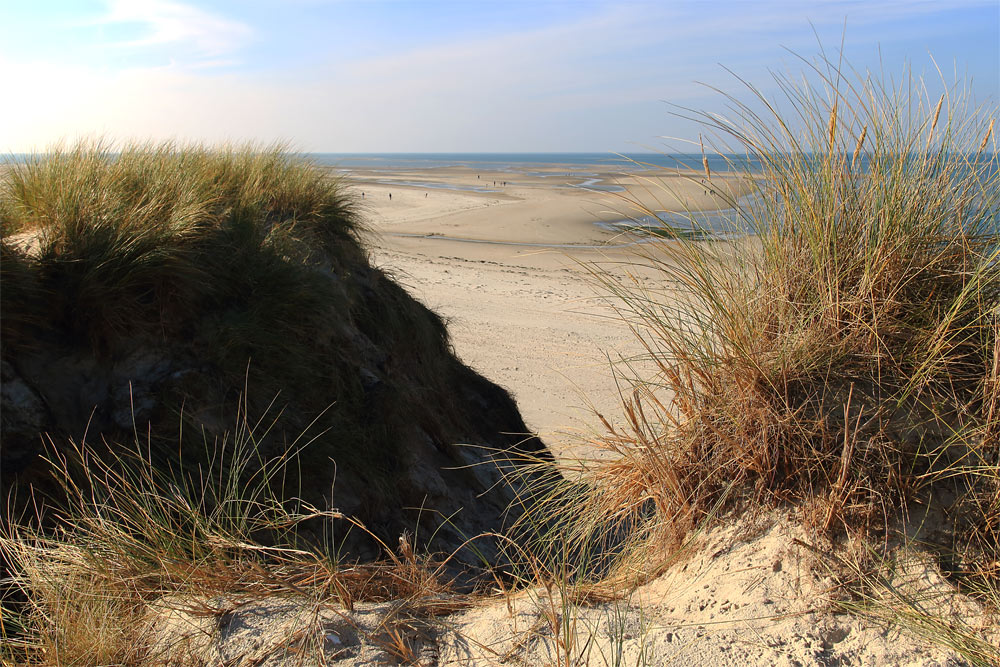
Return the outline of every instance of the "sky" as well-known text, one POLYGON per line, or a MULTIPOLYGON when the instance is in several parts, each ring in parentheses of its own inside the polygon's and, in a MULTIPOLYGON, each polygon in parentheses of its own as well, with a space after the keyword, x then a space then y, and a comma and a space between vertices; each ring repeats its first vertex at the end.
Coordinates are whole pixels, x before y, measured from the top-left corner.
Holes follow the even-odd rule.
POLYGON ((976 103, 995 104, 1000 95, 1000 0, 862 0, 601 2, 585 0, 475 0, 430 2, 375 0, 0 0, 0 68, 5 100, 0 106, 0 153, 30 152, 83 138, 193 142, 282 142, 306 152, 638 152, 686 149, 700 128, 676 114, 681 107, 727 114, 725 94, 748 98, 744 80, 770 96, 776 91, 771 73, 797 73, 822 51, 836 58, 842 44, 846 60, 857 70, 880 70, 897 79, 906 66, 933 81, 963 79, 976 103))

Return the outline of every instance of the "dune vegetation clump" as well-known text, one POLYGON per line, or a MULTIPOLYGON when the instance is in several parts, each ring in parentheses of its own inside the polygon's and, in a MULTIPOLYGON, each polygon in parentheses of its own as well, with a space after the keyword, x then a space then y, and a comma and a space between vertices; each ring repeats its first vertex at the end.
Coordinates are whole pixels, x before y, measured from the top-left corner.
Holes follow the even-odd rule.
MULTIPOLYGON (((36 270, 43 303, 10 303, 10 311, 35 308, 34 317, 64 321, 72 325, 67 334, 104 348, 135 332, 182 326, 191 311, 209 303, 254 295, 259 311, 269 313, 281 308, 297 314, 285 327, 315 312, 322 295, 302 286, 293 292, 283 288, 300 281, 311 259, 327 251, 339 256, 354 245, 342 242, 360 229, 350 198, 321 172, 287 156, 280 148, 180 149, 170 144, 128 146, 118 150, 99 144, 83 144, 10 164, 5 167, 3 225, 5 255, 15 258, 18 238, 34 249, 28 261, 36 270), (232 283, 236 265, 252 263, 254 284, 232 283), (290 256, 299 262, 280 262, 290 256)), ((271 327, 262 327, 256 335, 272 337, 272 345, 289 337, 271 327)), ((7 336, 26 335, 16 320, 4 328, 7 336)), ((253 323, 247 321, 241 328, 250 331, 253 323)))
MULTIPOLYGON (((286 413, 288 431, 302 433, 317 414, 325 414, 318 430, 337 428, 335 459, 365 468, 375 483, 388 483, 391 473, 384 464, 395 443, 364 428, 357 417, 365 396, 343 331, 349 322, 367 317, 364 300, 353 298, 350 285, 334 276, 364 261, 356 236, 363 230, 350 195, 325 173, 275 147, 230 147, 221 149, 145 144, 118 146, 86 142, 5 165, 2 182, 4 357, 29 385, 39 390, 49 411, 28 437, 37 445, 37 431, 79 440, 88 428, 92 437, 130 440, 136 427, 175 449, 186 418, 195 441, 204 424, 234 423, 231 413, 245 387, 254 388, 245 398, 252 414, 264 415, 277 395, 279 407, 293 400, 299 414, 286 413)), ((30 465, 38 446, 17 447, 9 428, 6 475, 30 465)), ((430 315, 412 329, 444 350, 444 328, 430 315)), ((261 443, 264 457, 279 455, 280 443, 261 443)))
POLYGON ((509 395, 462 364, 452 353, 443 321, 368 261, 364 227, 352 194, 331 173, 280 147, 85 143, 6 163, 0 175, 2 242, 3 431, 2 474, 23 501, 29 484, 53 487, 39 434, 45 433, 56 455, 75 442, 94 452, 132 450, 140 443, 153 464, 184 470, 208 463, 210 446, 245 421, 256 428, 252 449, 258 461, 287 460, 289 479, 278 495, 323 507, 332 505, 380 530, 386 540, 425 521, 435 526, 464 506, 472 523, 450 533, 420 532, 456 546, 469 534, 498 528, 510 491, 496 485, 500 474, 489 453, 516 446, 540 452, 544 446, 527 431, 509 395))
POLYGON ((711 515, 791 503, 800 509, 807 524, 830 536, 881 537, 899 520, 938 528, 932 539, 951 572, 970 585, 989 584, 995 599, 1000 575, 1000 179, 993 108, 975 107, 955 85, 931 97, 922 83, 908 76, 895 86, 821 62, 800 80, 777 76, 778 101, 750 87, 750 102, 730 99, 736 118, 691 114, 716 135, 714 149, 760 169, 746 175, 756 184, 752 196, 736 201, 731 233, 711 241, 712 232, 641 244, 630 276, 622 280, 594 265, 593 271, 626 324, 633 328, 648 354, 634 364, 655 367, 653 375, 633 377, 633 390, 624 396, 625 416, 595 443, 616 455, 591 467, 590 482, 579 491, 587 520, 573 529, 588 539, 614 525, 630 525, 655 544, 674 542, 711 515))
POLYGON ((534 472, 519 473, 511 449, 551 460, 539 439, 530 437, 510 395, 456 359, 442 320, 367 260, 363 224, 351 193, 328 172, 280 146, 196 147, 87 143, 3 164, 0 179, 3 378, 1 473, 8 506, 0 532, 0 663, 145 664, 155 605, 166 599, 221 618, 248 597, 294 595, 337 602, 349 611, 358 602, 438 595, 458 576, 465 586, 498 560, 496 540, 518 513, 517 490, 534 472))

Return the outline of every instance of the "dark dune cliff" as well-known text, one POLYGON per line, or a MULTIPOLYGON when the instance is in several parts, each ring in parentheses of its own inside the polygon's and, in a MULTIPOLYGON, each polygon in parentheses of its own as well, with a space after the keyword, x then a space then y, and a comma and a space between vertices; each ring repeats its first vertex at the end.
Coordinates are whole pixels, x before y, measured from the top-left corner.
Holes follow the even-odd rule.
MULTIPOLYGON (((196 467, 236 440, 249 444, 261 462, 285 456, 284 493, 322 508, 333 507, 359 519, 391 545, 404 529, 435 537, 431 548, 448 552, 476 534, 504 529, 522 510, 517 497, 539 472, 516 463, 520 457, 551 461, 544 444, 529 434, 509 394, 464 365, 453 355, 442 320, 367 262, 356 215, 341 188, 310 165, 290 160, 278 151, 179 151, 170 147, 144 147, 113 154, 90 147, 12 168, 3 175, 2 215, 2 482, 21 496, 29 483, 46 488, 44 445, 59 451, 69 440, 113 448, 138 443, 165 466, 196 467)), ((361 558, 375 555, 364 539, 347 542, 361 558)), ((479 544, 482 553, 492 555, 493 545, 479 544)))

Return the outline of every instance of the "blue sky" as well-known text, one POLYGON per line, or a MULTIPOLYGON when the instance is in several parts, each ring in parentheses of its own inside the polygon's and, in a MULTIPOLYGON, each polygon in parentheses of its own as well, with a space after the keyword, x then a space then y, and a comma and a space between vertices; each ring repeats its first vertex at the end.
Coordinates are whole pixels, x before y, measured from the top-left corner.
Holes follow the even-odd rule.
POLYGON ((208 2, 161 0, 0 0, 0 67, 6 99, 0 107, 0 152, 24 152, 83 137, 193 141, 286 141, 300 150, 337 152, 624 151, 684 148, 683 142, 661 137, 697 138, 698 127, 671 114, 673 104, 725 113, 725 101, 707 85, 746 98, 741 85, 723 66, 769 93, 774 89, 768 71, 799 71, 803 65, 790 51, 811 59, 822 45, 829 53, 839 49, 846 20, 845 57, 859 70, 880 68, 898 78, 904 63, 936 80, 935 61, 948 79, 971 78, 971 93, 978 102, 995 103, 1000 95, 1000 2, 993 0, 666 1, 653 3, 537 0, 434 2, 323 0, 219 0, 208 2))

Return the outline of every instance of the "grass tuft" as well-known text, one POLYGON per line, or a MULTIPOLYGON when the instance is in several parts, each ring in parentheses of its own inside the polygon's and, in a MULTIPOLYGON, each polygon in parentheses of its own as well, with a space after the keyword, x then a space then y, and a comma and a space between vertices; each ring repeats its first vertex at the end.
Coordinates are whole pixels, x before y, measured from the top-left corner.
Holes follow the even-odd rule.
MULTIPOLYGON (((267 285, 281 257, 318 261, 324 252, 342 256, 346 238, 360 229, 351 202, 336 182, 304 160, 288 156, 283 146, 261 147, 251 145, 213 149, 162 144, 131 144, 118 148, 100 141, 55 150, 6 165, 0 189, 4 204, 0 211, 5 260, 29 247, 41 281, 45 284, 50 318, 69 325, 71 334, 105 349, 127 335, 169 330, 173 322, 184 322, 207 301, 239 298, 237 286, 225 280, 220 260, 229 257, 229 263, 253 261, 260 263, 260 285, 267 285)), ((4 333, 17 332, 15 322, 4 333)))
POLYGON ((13 574, 4 584, 3 634, 0 638, 0 659, 16 664, 148 664, 155 637, 156 609, 176 608, 190 614, 219 614, 231 601, 289 597, 308 603, 350 611, 359 602, 404 600, 398 611, 427 612, 448 603, 451 610, 462 607, 461 599, 449 600, 450 586, 441 573, 445 565, 415 553, 404 535, 398 555, 361 523, 336 511, 320 511, 296 499, 281 496, 295 455, 261 462, 255 442, 270 425, 241 420, 239 428, 208 447, 207 464, 192 470, 163 470, 151 459, 147 442, 116 446, 112 457, 83 443, 52 453, 49 463, 63 490, 63 502, 47 509, 56 516, 9 522, 0 535, 0 554, 13 574), (348 522, 382 545, 382 559, 362 564, 342 558, 333 530, 334 522, 348 522))
POLYGON ((922 82, 908 76, 894 86, 821 60, 800 80, 776 75, 777 102, 747 83, 750 102, 729 98, 736 120, 685 111, 713 132, 718 153, 740 155, 740 164, 760 165, 745 177, 754 184, 752 195, 735 202, 722 185, 715 194, 730 200, 735 210, 728 233, 685 234, 640 244, 626 278, 592 265, 591 271, 647 352, 634 363, 656 369, 652 376, 631 376, 632 361, 621 371, 633 381, 620 423, 604 422, 608 432, 594 444, 615 454, 592 467, 573 514, 589 518, 576 524, 582 536, 626 525, 647 545, 676 544, 711 515, 790 503, 799 506, 809 526, 831 535, 882 536, 917 503, 940 513, 937 548, 953 553, 948 571, 970 592, 981 591, 995 602, 1000 578, 1000 410, 1000 165, 992 132, 995 109, 974 106, 956 85, 932 100, 922 82))
MULTIPOLYGON (((138 429, 150 426, 158 448, 170 451, 182 433, 177 415, 185 412, 198 427, 233 423, 227 408, 242 389, 251 412, 263 415, 277 395, 283 423, 262 443, 268 457, 280 456, 288 441, 311 426, 324 443, 303 468, 303 492, 318 505, 334 472, 332 461, 365 477, 368 495, 358 500, 379 511, 379 499, 388 495, 399 473, 400 436, 411 416, 381 419, 376 415, 413 402, 403 388, 412 385, 435 395, 429 402, 446 405, 455 368, 442 321, 368 263, 361 241, 366 232, 353 197, 331 173, 280 146, 249 145, 208 147, 145 143, 118 145, 96 140, 7 163, 0 173, 0 269, 4 360, 29 381, 47 368, 57 377, 63 363, 70 378, 41 387, 53 408, 54 440, 79 439, 85 428, 116 441, 131 436, 127 401, 101 392, 85 397, 94 404, 81 406, 70 388, 87 365, 112 370, 137 386, 138 429)), ((37 439, 29 434, 20 448, 30 451, 37 439)))

